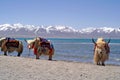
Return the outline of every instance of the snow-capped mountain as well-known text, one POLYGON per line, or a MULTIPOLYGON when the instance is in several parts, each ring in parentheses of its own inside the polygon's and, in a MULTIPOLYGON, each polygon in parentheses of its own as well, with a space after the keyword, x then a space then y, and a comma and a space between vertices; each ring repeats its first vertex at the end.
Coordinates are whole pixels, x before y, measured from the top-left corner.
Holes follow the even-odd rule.
POLYGON ((41 26, 27 25, 23 25, 19 23, 17 24, 4 24, 0 25, 0 36, 4 36, 19 37, 33 37, 37 36, 46 37, 55 37, 59 38, 61 37, 68 38, 72 37, 73 38, 82 38, 80 37, 84 38, 99 37, 112 38, 110 37, 115 38, 120 38, 120 28, 114 28, 106 27, 98 28, 94 28, 90 27, 82 29, 75 29, 71 27, 65 26, 58 26, 60 25, 54 26, 41 26))

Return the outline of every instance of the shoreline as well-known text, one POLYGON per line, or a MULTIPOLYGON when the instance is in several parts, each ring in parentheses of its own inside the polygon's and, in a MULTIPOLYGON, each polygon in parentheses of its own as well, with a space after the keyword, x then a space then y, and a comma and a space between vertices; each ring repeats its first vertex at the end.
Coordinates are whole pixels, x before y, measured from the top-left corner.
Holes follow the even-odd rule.
POLYGON ((65 61, 59 61, 55 60, 51 61, 45 60, 38 60, 31 58, 18 57, 10 56, 1 56, 0 54, 0 79, 3 80, 119 80, 120 78, 120 66, 114 65, 99 66, 94 64, 88 63, 77 62, 65 61))
MULTIPOLYGON (((85 61, 80 60, 82 61, 70 60, 68 60, 64 59, 66 60, 62 59, 54 59, 54 57, 52 61, 60 61, 67 62, 80 63, 91 64, 95 65, 93 61, 87 61, 89 62, 85 61)), ((27 58, 30 59, 28 58, 32 59, 36 59, 35 56, 20 56, 20 58, 27 58)), ((119 64, 114 64, 110 63, 107 61, 106 60, 105 65, 116 66, 120 66, 119 64)), ((46 56, 45 58, 45 55, 41 55, 43 56, 38 60, 48 60, 46 56)), ((7 55, 10 57, 17 57, 19 56, 11 55, 7 55)), ((0 56, 5 56, 2 54, 0 54, 0 56)))

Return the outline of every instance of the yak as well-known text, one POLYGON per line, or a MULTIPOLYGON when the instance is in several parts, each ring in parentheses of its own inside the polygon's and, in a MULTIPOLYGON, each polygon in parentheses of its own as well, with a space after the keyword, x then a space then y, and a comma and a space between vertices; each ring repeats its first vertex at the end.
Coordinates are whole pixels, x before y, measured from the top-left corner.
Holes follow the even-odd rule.
POLYGON ((3 51, 5 53, 3 54, 7 56, 7 52, 10 53, 14 51, 18 52, 18 55, 16 56, 21 56, 21 55, 23 51, 23 46, 22 42, 13 38, 7 37, 4 37, 0 38, 0 43, 1 51, 3 51))
POLYGON ((108 42, 104 42, 106 41, 102 38, 98 38, 96 42, 95 42, 93 38, 92 40, 94 44, 94 63, 98 65, 102 65, 105 66, 105 61, 109 59, 110 47, 109 46, 110 38, 108 42))
POLYGON ((48 40, 44 38, 38 37, 35 38, 31 40, 25 40, 28 44, 28 49, 33 49, 35 56, 36 54, 36 59, 39 59, 42 54, 50 56, 49 57, 48 61, 49 60, 52 60, 52 56, 54 55, 54 48, 52 43, 48 40))

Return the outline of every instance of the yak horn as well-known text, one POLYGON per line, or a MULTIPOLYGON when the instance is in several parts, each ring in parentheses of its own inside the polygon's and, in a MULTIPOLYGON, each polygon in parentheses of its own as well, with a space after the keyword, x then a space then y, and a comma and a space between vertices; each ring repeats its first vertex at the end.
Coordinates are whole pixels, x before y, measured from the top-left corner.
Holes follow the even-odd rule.
POLYGON ((92 37, 92 41, 95 45, 96 43, 92 37))
POLYGON ((24 39, 25 42, 28 42, 26 41, 28 40, 24 39))
POLYGON ((110 43, 111 39, 109 39, 107 43, 110 43))

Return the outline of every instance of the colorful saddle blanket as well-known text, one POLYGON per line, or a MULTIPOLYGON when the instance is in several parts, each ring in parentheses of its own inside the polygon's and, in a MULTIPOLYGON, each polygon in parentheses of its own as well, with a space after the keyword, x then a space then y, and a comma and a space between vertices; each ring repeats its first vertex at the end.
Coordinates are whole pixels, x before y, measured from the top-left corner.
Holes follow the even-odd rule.
POLYGON ((19 46, 19 41, 14 39, 15 38, 6 38, 7 42, 6 43, 7 48, 12 47, 18 48, 19 46))
POLYGON ((50 43, 46 42, 42 42, 40 43, 41 47, 45 47, 50 48, 50 43))
POLYGON ((50 42, 48 40, 44 38, 40 38, 40 41, 43 42, 50 42))
POLYGON ((50 48, 50 43, 47 39, 43 38, 40 38, 40 42, 41 40, 40 45, 42 47, 46 47, 50 49, 51 47, 50 48))

